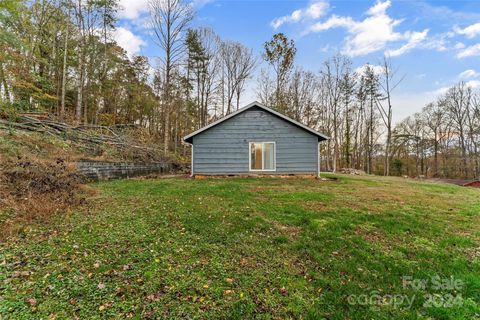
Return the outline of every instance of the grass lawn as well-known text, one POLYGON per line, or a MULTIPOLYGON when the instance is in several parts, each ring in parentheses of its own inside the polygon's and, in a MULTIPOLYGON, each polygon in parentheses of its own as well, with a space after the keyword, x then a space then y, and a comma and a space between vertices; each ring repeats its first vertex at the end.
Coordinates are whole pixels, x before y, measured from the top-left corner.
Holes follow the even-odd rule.
POLYGON ((131 318, 181 318, 282 319, 286 318, 329 319, 480 319, 480 190, 392 178, 338 176, 338 181, 326 181, 295 179, 193 179, 126 180, 93 184, 99 191, 85 207, 66 216, 59 214, 50 225, 35 225, 19 236, 0 245, 0 319, 131 318))

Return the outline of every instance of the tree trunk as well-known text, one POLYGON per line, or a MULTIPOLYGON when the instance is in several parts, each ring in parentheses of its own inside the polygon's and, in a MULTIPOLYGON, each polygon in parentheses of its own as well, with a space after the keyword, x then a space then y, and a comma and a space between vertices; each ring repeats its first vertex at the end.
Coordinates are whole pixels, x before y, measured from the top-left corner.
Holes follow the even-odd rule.
POLYGON ((368 172, 370 175, 372 166, 373 142, 373 137, 374 133, 373 126, 373 97, 371 97, 370 102, 370 110, 369 137, 369 143, 368 162, 368 172))
POLYGON ((346 122, 345 127, 345 158, 347 167, 349 168, 351 167, 350 150, 350 141, 351 139, 350 134, 349 107, 347 103, 346 107, 345 116, 346 122))
POLYGON ((4 71, 2 62, 0 62, 0 80, 3 86, 4 90, 5 97, 6 101, 10 102, 10 96, 7 83, 6 80, 4 71))
POLYGON ((168 152, 169 137, 170 119, 170 115, 169 106, 167 101, 165 101, 164 112, 164 153, 167 154, 168 152))
POLYGON ((75 118, 77 123, 81 122, 82 115, 83 93, 83 56, 82 49, 80 49, 79 52, 79 56, 77 82, 77 100, 75 112, 75 118))
MULTIPOLYGON (((390 174, 390 155, 391 135, 391 125, 390 123, 387 127, 387 138, 385 148, 385 155, 384 174, 385 176, 389 176, 390 174)), ((389 118, 391 117, 389 114, 389 118)))
POLYGON ((437 177, 438 175, 438 132, 437 134, 438 129, 436 128, 435 127, 434 138, 435 139, 434 146, 434 177, 437 177))
POLYGON ((65 39, 64 50, 63 61, 62 80, 61 99, 60 120, 62 123, 65 119, 65 101, 66 81, 66 77, 67 61, 68 41, 68 27, 66 28, 65 39))

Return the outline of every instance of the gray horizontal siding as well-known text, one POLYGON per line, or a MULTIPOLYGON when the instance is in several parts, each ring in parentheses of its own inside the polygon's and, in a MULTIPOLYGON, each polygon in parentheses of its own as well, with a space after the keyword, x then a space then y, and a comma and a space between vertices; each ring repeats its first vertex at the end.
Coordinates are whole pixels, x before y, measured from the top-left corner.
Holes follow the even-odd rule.
POLYGON ((269 142, 274 141, 276 145, 276 172, 266 172, 270 174, 286 174, 291 173, 316 174, 318 166, 317 159, 317 153, 318 137, 298 127, 263 110, 256 108, 251 108, 193 137, 193 174, 244 174, 249 173, 249 142, 269 142))

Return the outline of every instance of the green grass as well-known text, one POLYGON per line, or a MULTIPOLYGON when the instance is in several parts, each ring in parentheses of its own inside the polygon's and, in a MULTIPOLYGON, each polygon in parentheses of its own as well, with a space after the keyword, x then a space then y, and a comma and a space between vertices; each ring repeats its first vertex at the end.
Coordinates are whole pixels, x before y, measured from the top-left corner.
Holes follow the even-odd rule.
POLYGON ((282 319, 286 318, 327 319, 480 319, 480 190, 392 178, 339 176, 337 181, 290 179, 188 179, 126 180, 94 184, 99 191, 86 207, 66 216, 60 215, 47 226, 33 225, 23 234, 0 245, 0 319, 58 318, 177 318, 282 319), (446 281, 452 277, 462 283, 455 288, 434 288, 432 280, 421 290, 402 285, 402 276, 419 280, 437 276, 437 280, 446 281), (427 303, 430 294, 438 301, 450 302, 450 297, 458 297, 453 306, 427 303), (380 297, 366 304, 352 303, 358 297, 380 297), (412 299, 413 303, 390 303, 393 296, 412 299))

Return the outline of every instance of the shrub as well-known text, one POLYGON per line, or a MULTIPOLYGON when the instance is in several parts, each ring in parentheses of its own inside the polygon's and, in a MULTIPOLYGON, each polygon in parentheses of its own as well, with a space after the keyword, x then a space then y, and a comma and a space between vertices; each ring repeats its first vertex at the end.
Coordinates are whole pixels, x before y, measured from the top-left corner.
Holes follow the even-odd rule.
POLYGON ((0 224, 3 230, 7 230, 0 237, 4 237, 22 230, 30 223, 38 220, 43 221, 56 212, 68 210, 84 201, 79 190, 82 180, 73 167, 60 158, 54 161, 43 161, 26 157, 20 157, 14 160, 10 159, 0 162, 0 209, 10 213, 0 219, 0 224))

